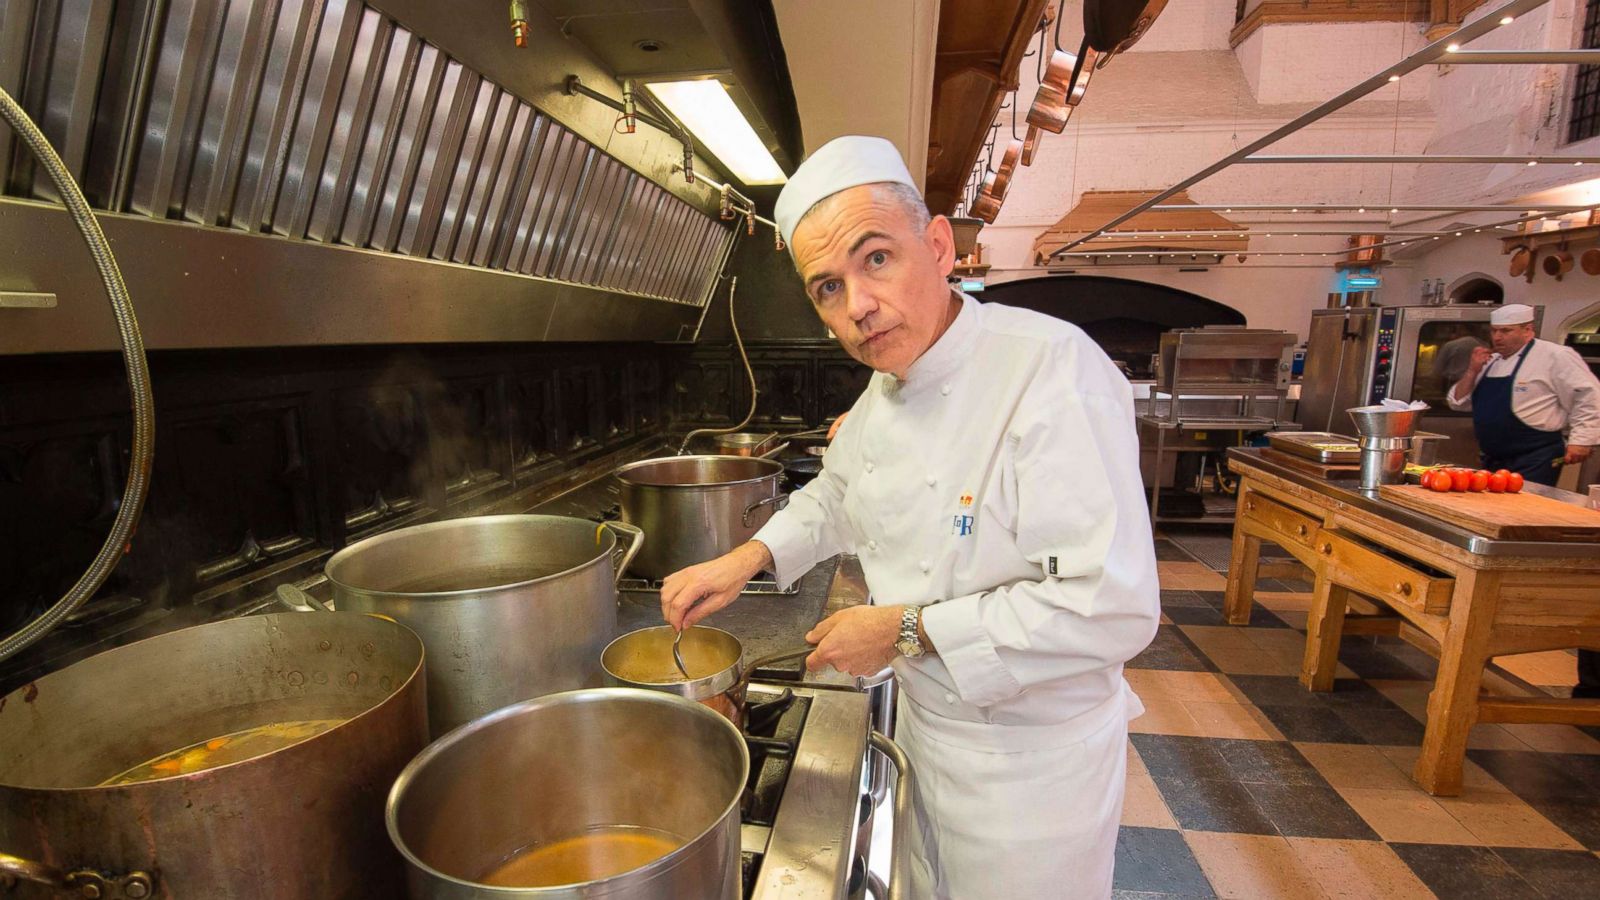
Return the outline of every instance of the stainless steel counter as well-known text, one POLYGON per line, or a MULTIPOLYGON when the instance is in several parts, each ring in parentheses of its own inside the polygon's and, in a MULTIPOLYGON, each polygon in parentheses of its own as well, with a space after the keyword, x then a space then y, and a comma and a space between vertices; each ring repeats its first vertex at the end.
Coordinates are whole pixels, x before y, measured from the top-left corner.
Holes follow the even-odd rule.
MULTIPOLYGON (((1389 519, 1397 524, 1473 553, 1488 556, 1507 556, 1571 558, 1575 545, 1570 542, 1520 541, 1496 540, 1422 513, 1384 501, 1378 493, 1360 490, 1355 482, 1334 482, 1292 469, 1266 458, 1256 448, 1235 448, 1228 451, 1229 462, 1236 460, 1286 481, 1316 491, 1355 508, 1389 519)), ((1528 483, 1523 490, 1567 502, 1583 504, 1586 500, 1578 494, 1528 483)))

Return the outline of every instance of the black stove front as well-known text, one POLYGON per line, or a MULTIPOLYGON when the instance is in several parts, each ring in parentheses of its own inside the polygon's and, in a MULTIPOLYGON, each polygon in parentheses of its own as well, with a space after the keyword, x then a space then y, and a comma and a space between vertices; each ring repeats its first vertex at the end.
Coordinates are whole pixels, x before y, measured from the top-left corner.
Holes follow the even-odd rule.
MULTIPOLYGON (((772 692, 753 685, 747 704, 746 742, 750 756, 750 773, 741 801, 741 825, 772 829, 793 764, 810 703, 810 698, 798 696, 789 688, 772 692)), ((742 853, 743 897, 752 898, 763 854, 761 850, 746 848, 742 853)))

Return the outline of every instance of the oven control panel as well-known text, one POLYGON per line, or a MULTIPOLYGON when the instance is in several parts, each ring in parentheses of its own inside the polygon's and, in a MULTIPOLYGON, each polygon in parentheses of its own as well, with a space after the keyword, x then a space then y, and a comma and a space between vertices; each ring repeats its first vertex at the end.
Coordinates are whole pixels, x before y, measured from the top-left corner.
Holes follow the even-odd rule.
POLYGON ((1392 373, 1395 342, 1397 313, 1392 309, 1387 309, 1380 312, 1374 344, 1373 371, 1369 404, 1377 404, 1387 397, 1392 373))

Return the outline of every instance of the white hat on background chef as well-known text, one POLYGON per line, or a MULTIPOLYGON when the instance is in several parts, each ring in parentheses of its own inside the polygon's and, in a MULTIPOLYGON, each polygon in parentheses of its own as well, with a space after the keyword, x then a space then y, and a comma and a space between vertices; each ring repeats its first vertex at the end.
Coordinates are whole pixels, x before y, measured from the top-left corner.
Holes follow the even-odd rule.
POLYGON ((1490 322, 1492 326, 1498 326, 1533 323, 1534 318, 1534 310, 1531 306, 1523 304, 1506 304, 1492 311, 1490 322))
POLYGON ((884 138, 860 135, 847 135, 833 139, 812 153, 788 179, 776 202, 775 217, 784 241, 789 242, 798 223, 815 204, 833 194, 849 188, 867 184, 889 182, 907 185, 916 190, 917 186, 895 145, 884 138))

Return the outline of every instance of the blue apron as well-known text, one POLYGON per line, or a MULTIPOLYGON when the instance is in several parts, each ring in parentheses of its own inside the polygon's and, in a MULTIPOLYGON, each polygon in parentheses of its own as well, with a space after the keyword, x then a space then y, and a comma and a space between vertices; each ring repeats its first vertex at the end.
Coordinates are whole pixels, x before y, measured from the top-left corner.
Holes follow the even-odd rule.
POLYGON ((1502 468, 1522 474, 1527 481, 1554 486, 1561 471, 1552 465, 1553 460, 1565 454, 1565 443, 1561 431, 1547 431, 1530 427, 1515 415, 1512 406, 1516 377, 1536 341, 1530 340, 1520 353, 1510 377, 1482 377, 1472 393, 1474 430, 1480 447, 1483 468, 1493 470, 1502 468))

